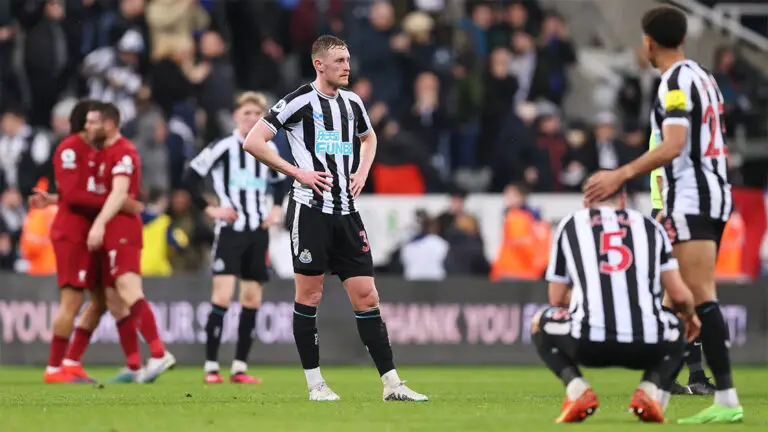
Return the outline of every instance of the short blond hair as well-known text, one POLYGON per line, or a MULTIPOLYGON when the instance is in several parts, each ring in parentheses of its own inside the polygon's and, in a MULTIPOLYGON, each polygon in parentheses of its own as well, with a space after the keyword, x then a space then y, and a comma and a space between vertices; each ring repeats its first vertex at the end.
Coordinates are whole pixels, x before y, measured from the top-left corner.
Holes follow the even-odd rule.
POLYGON ((267 108, 267 100, 266 96, 262 93, 258 92, 249 91, 243 93, 236 98, 235 105, 236 110, 241 108, 245 105, 249 104, 253 104, 259 107, 264 110, 268 109, 267 108))
POLYGON ((337 37, 330 35, 322 35, 315 40, 312 46, 311 53, 311 57, 313 60, 324 54, 328 51, 333 48, 347 48, 347 44, 341 39, 337 37))

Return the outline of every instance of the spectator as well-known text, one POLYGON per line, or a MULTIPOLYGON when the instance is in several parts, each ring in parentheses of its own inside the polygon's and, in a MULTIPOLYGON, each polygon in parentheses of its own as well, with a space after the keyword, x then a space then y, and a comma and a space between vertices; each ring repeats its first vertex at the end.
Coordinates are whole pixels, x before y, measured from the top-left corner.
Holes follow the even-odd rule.
POLYGON ((399 108, 398 101, 402 88, 402 82, 403 72, 396 52, 404 52, 408 47, 410 42, 407 36, 396 32, 394 18, 394 9, 388 1, 379 0, 372 5, 368 22, 363 24, 358 35, 350 41, 352 50, 359 62, 359 73, 370 80, 372 86, 374 99, 385 103, 390 109, 399 108))
POLYGON ((438 225, 438 233, 441 237, 446 238, 450 230, 454 228, 457 218, 463 215, 467 214, 466 209, 466 202, 467 194, 460 190, 454 190, 450 196, 449 205, 448 209, 437 217, 438 225))
POLYGON ((51 144, 46 134, 26 124, 26 118, 22 110, 10 109, 3 114, 0 126, 0 191, 9 188, 13 188, 19 192, 25 197, 30 195, 39 178, 50 172, 51 144))
POLYGON ((60 101, 54 106, 51 118, 51 125, 52 137, 55 144, 59 142, 70 134, 70 115, 72 110, 77 103, 77 99, 73 98, 67 98, 60 101))
POLYGON ((122 37, 115 48, 107 47, 98 49, 90 53, 84 60, 82 69, 84 77, 88 79, 90 98, 96 100, 113 103, 119 108, 123 123, 132 120, 137 114, 135 99, 142 87, 142 79, 139 69, 139 56, 144 50, 145 43, 139 32, 130 29, 122 37))
POLYGON ((22 196, 16 188, 8 188, 1 193, 0 198, 0 259, 4 268, 15 269, 17 259, 20 240, 26 216, 26 211, 23 204, 22 196))
POLYGON ((138 135, 132 138, 142 162, 142 191, 146 192, 153 190, 160 191, 164 193, 169 191, 170 186, 169 173, 170 162, 166 142, 168 138, 168 125, 158 111, 153 111, 141 117, 137 125, 138 135))
POLYGON ((536 280, 542 277, 548 263, 548 252, 550 245, 550 234, 549 225, 541 220, 536 212, 527 205, 527 191, 523 185, 512 184, 505 188, 504 195, 506 209, 504 221, 503 240, 491 273, 491 280, 497 281, 505 279, 519 279, 536 280))
POLYGON ((499 136, 494 142, 493 150, 491 154, 491 166, 493 170, 492 192, 501 192, 509 183, 523 181, 530 187, 538 182, 539 171, 536 167, 536 158, 538 157, 533 130, 536 117, 538 112, 535 104, 524 102, 516 104, 514 111, 510 109, 500 126, 501 130, 499 136))
POLYGON ((233 127, 231 123, 233 104, 235 99, 234 76, 234 69, 226 53, 226 47, 220 34, 213 31, 207 31, 200 39, 200 50, 204 63, 211 64, 211 71, 201 83, 200 94, 200 107, 206 111, 206 137, 205 142, 209 142, 228 133, 233 127))
POLYGON ((478 223, 475 217, 467 214, 463 214, 456 217, 454 227, 447 232, 446 239, 450 245, 449 251, 445 261, 445 267, 449 275, 455 275, 489 277, 490 266, 485 256, 484 245, 480 232, 478 223))
POLYGON ((399 256, 404 270, 404 278, 410 281, 443 280, 446 275, 444 262, 448 252, 449 246, 448 242, 438 235, 438 222, 434 219, 426 217, 421 220, 421 232, 403 246, 399 256))
POLYGON ((745 113, 749 110, 751 105, 748 97, 744 90, 744 79, 735 67, 736 61, 736 55, 730 48, 722 47, 717 50, 715 57, 715 65, 714 76, 723 96, 724 112, 724 116, 725 124, 730 126, 726 131, 730 130, 729 135, 732 136, 736 125, 745 123, 745 113))
POLYGON ((598 157, 595 143, 590 137, 586 125, 575 124, 571 126, 566 135, 566 140, 568 145, 568 149, 563 157, 561 180, 566 191, 580 193, 583 182, 586 180, 587 176, 598 169, 598 157))
POLYGON ((151 189, 148 195, 148 203, 146 208, 141 214, 144 226, 143 231, 143 238, 144 246, 142 250, 141 265, 143 276, 169 277, 173 272, 170 260, 171 255, 176 251, 183 251, 189 244, 189 239, 183 230, 174 227, 171 217, 167 214, 168 206, 168 197, 161 189, 151 189))
POLYGON ((65 15, 65 10, 60 0, 53 0, 23 8, 19 18, 26 34, 23 40, 23 48, 24 68, 30 92, 31 106, 29 121, 31 125, 38 127, 47 127, 50 120, 51 111, 67 84, 69 57, 76 53, 69 52, 66 35, 62 25, 65 15))
MULTIPOLYGON (((619 157, 620 165, 624 165, 639 157, 648 150, 648 137, 643 129, 636 123, 625 123, 623 140, 618 142, 619 150, 619 157)), ((632 193, 637 192, 645 192, 650 190, 649 177, 641 177, 639 176, 629 181, 626 186, 628 191, 632 193)))
MULTIPOLYGON (((126 32, 131 31, 138 32, 146 45, 150 38, 148 25, 145 16, 145 12, 146 0, 120 0, 118 10, 116 11, 108 11, 101 15, 99 22, 100 32, 100 36, 99 47, 115 46, 122 39, 126 32)), ((149 61, 149 49, 144 49, 140 54, 140 69, 143 75, 147 72, 149 61)))
POLYGON ((12 14, 12 6, 10 1, 4 1, 0 3, 0 111, 9 106, 18 105, 22 104, 22 96, 17 72, 13 60, 14 47, 18 30, 12 14))
MULTIPOLYGON (((56 273, 56 261, 50 235, 50 229, 57 211, 56 206, 46 206, 46 207, 30 209, 24 220, 22 232, 19 240, 20 250, 27 274, 35 276, 48 276, 56 273)), ((48 190, 47 180, 43 180, 37 187, 42 190, 48 190)))
POLYGON ((550 95, 549 69, 546 56, 543 56, 538 53, 531 35, 521 32, 516 32, 512 38, 512 45, 514 54, 510 63, 510 70, 517 80, 518 86, 514 101, 519 103, 526 100, 531 101, 541 98, 546 98, 550 95))
POLYGON ((568 68, 576 62, 576 56, 575 49, 568 35, 566 26, 561 17, 551 12, 544 19, 539 40, 539 57, 546 61, 548 72, 547 76, 549 88, 546 98, 560 106, 568 88, 568 81, 567 74, 568 68))
POLYGON ((207 254, 203 251, 212 243, 213 234, 208 225, 199 214, 195 212, 191 205, 191 200, 189 194, 181 189, 172 193, 169 214, 172 219, 172 228, 177 236, 183 234, 189 241, 189 247, 178 251, 170 257, 172 269, 181 273, 198 272, 205 267, 207 254))
POLYGON ((479 151, 478 147, 481 128, 481 120, 486 112, 487 103, 483 104, 484 97, 483 86, 483 73, 479 65, 475 64, 472 56, 463 56, 453 65, 453 73, 455 97, 455 103, 451 155, 452 169, 476 168, 479 151))
POLYGON ((489 46, 491 50, 502 47, 508 47, 513 33, 521 32, 533 35, 538 34, 537 26, 529 18, 528 8, 520 1, 513 1, 502 10, 502 19, 492 26, 489 32, 489 46))
POLYGON ((562 162, 568 147, 561 130, 561 118, 558 108, 549 103, 540 105, 539 114, 540 114, 538 132, 536 140, 536 150, 533 154, 534 158, 529 162, 538 172, 534 190, 541 192, 548 192, 563 191, 563 186, 561 182, 562 162))
POLYGON ((502 123, 508 116, 514 104, 513 101, 518 88, 517 80, 510 71, 509 65, 511 60, 511 53, 505 48, 495 48, 492 53, 483 80, 484 85, 481 111, 481 132, 478 142, 478 155, 480 163, 486 166, 491 166, 495 157, 499 156, 498 152, 493 153, 494 145, 500 136, 499 132, 502 128, 502 123))
POLYGON ((403 127, 416 136, 423 145, 433 154, 438 151, 441 133, 448 128, 448 122, 445 110, 440 102, 440 83, 436 75, 430 72, 424 72, 418 76, 414 86, 415 101, 403 121, 403 127))
POLYGON ((489 5, 482 2, 468 2, 468 13, 469 17, 462 19, 458 26, 460 33, 460 38, 465 41, 468 49, 476 56, 480 58, 485 58, 489 53, 488 33, 490 28, 493 23, 493 14, 489 5))
POLYGON ((208 77, 212 66, 210 62, 204 61, 196 65, 194 61, 194 45, 189 37, 172 37, 168 36, 155 41, 155 46, 152 58, 153 62, 150 82, 151 86, 152 97, 161 109, 166 119, 170 118, 173 113, 174 108, 177 104, 187 102, 195 96, 197 87, 208 77))
POLYGON ((657 96, 657 91, 660 81, 660 77, 658 72, 655 68, 651 66, 643 47, 638 47, 636 51, 637 68, 629 73, 623 75, 622 82, 617 95, 617 102, 623 116, 623 122, 630 122, 639 123, 643 129, 649 128, 650 116, 653 102, 657 96))
POLYGON ((197 0, 151 0, 146 9, 146 18, 151 38, 154 43, 161 43, 166 38, 175 39, 184 38, 191 42, 193 34, 208 27, 210 20, 208 14, 197 0))

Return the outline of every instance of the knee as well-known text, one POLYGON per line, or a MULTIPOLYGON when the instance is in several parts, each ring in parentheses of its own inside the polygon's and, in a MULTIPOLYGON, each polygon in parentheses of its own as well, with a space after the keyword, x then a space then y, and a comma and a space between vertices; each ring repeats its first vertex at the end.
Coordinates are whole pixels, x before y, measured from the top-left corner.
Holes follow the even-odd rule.
POLYGON ((130 314, 129 309, 127 305, 113 289, 108 289, 107 292, 105 305, 117 322, 124 318, 130 314))
POLYGON ((211 298, 211 302, 215 305, 219 306, 223 308, 229 308, 231 304, 232 299, 231 293, 227 292, 221 289, 217 289, 217 287, 214 287, 211 298))
POLYGON ((302 292, 297 292, 296 298, 296 302, 302 304, 309 306, 315 307, 320 304, 323 292, 322 287, 317 288, 307 289, 300 291, 302 292))
POLYGON ((355 302, 358 310, 366 310, 373 309, 379 307, 379 298, 377 289, 373 286, 365 289, 359 293, 355 302))
POLYGON ((256 282, 249 282, 245 283, 241 282, 240 295, 240 303, 242 307, 254 309, 261 307, 262 293, 262 288, 260 284, 256 282))

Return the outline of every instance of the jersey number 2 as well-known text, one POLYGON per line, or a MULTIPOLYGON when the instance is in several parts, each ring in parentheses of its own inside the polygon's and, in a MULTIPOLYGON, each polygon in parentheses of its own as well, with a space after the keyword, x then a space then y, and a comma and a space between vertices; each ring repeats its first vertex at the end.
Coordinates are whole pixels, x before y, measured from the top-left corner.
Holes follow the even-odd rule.
POLYGON ((618 231, 606 232, 601 233, 600 240, 600 256, 606 255, 611 251, 617 252, 620 256, 620 260, 617 264, 613 265, 605 260, 600 260, 599 264, 600 272, 606 274, 624 271, 632 264, 633 258, 633 253, 625 244, 613 245, 611 243, 611 239, 616 238, 623 240, 627 234, 627 229, 624 228, 618 231))
POLYGON ((715 147, 716 136, 717 136, 718 119, 720 119, 722 133, 725 134, 725 125, 721 118, 721 117, 724 112, 723 104, 718 104, 718 116, 715 112, 714 105, 708 105, 703 118, 703 122, 709 126, 710 136, 709 142, 706 150, 704 154, 705 157, 718 157, 722 154, 728 154, 727 149, 724 145, 722 149, 715 147))

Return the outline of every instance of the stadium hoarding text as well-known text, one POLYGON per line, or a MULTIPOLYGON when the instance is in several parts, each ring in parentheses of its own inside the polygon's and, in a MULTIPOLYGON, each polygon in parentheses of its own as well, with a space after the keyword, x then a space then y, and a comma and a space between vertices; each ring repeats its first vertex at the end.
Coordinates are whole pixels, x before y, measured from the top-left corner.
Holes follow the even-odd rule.
MULTIPOLYGON (((521 364, 539 363, 530 341, 529 323, 532 316, 547 304, 546 285, 540 282, 513 282, 497 284, 475 279, 452 279, 441 282, 407 282, 400 279, 378 278, 377 283, 382 299, 382 313, 388 325, 390 338, 399 364, 521 364)), ((52 323, 58 304, 58 293, 53 279, 29 277, 5 274, 0 292, 0 364, 23 364, 44 365, 47 359, 52 323)), ((201 364, 204 359, 205 324, 209 311, 210 281, 205 277, 175 277, 166 279, 146 279, 144 288, 156 312, 162 337, 181 364, 201 364)), ((730 329, 733 358, 736 363, 768 364, 768 303, 765 289, 757 286, 721 285, 720 290, 722 308, 730 329)), ((265 301, 257 316, 256 339, 251 357, 253 363, 298 364, 292 332, 293 288, 291 281, 270 282, 265 294, 265 301)), ((346 293, 335 278, 330 278, 318 313, 322 364, 370 364, 370 359, 360 342, 346 293)), ((84 359, 88 364, 121 364, 123 360, 113 318, 105 316, 84 359)), ((231 360, 237 335, 239 305, 233 305, 227 313, 223 333, 222 362, 231 360)))

